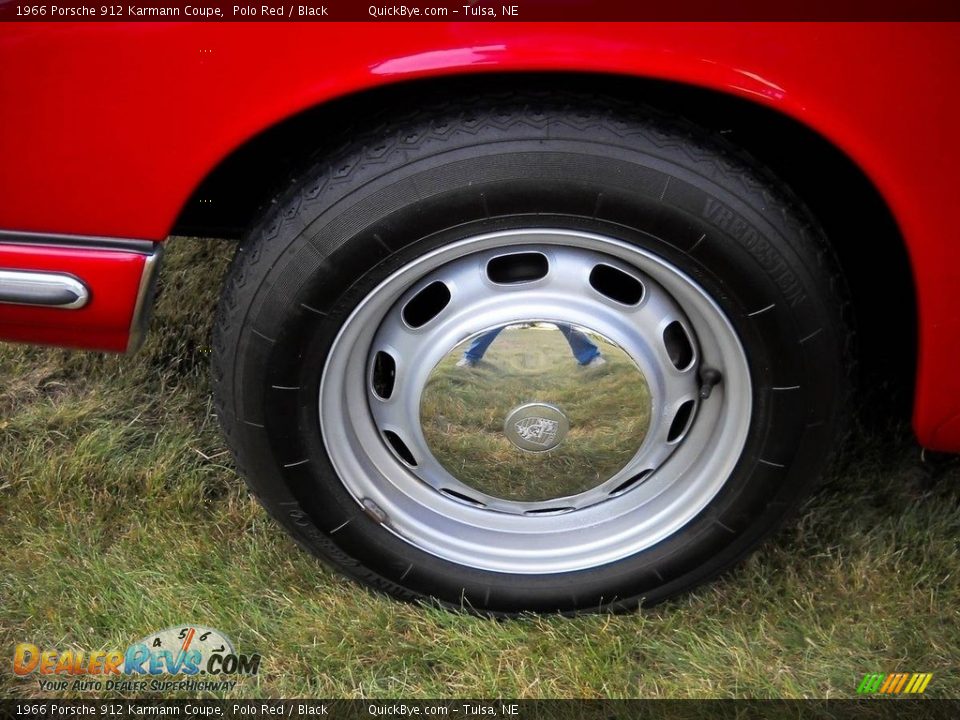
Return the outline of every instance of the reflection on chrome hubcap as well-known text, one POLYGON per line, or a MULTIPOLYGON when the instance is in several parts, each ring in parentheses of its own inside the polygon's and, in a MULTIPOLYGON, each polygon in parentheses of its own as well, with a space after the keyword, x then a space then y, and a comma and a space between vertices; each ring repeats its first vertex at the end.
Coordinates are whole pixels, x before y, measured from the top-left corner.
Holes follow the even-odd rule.
POLYGON ((473 237, 429 253, 397 271, 370 294, 347 319, 329 354, 321 385, 319 408, 325 446, 340 479, 361 507, 376 507, 382 526, 422 550, 464 565, 501 572, 547 574, 593 567, 635 554, 677 531, 699 513, 724 484, 740 455, 750 422, 751 390, 746 357, 728 319, 694 281, 661 259, 623 241, 576 231, 534 229, 508 231, 473 237), (713 368, 722 379, 702 401, 700 369, 713 368))
MULTIPOLYGON (((427 448, 437 461, 464 486, 462 493, 474 489, 482 495, 518 502, 542 502, 578 495, 604 483, 625 467, 640 449, 650 424, 651 404, 647 382, 636 363, 613 341, 586 328, 534 321, 497 327, 461 342, 434 367, 421 396, 420 417, 427 448), (601 357, 604 364, 588 362, 601 357)), ((511 510, 522 513, 534 508, 516 506, 511 510)))

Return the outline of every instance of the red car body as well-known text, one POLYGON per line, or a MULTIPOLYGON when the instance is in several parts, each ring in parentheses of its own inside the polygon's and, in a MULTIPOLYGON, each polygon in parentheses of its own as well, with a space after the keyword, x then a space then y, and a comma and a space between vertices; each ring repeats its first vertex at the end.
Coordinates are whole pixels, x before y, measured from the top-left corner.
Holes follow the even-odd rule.
MULTIPOLYGON (((709 89, 773 109, 814 131, 851 160, 871 182, 893 216, 905 244, 915 284, 918 328, 914 428, 922 444, 933 449, 960 451, 960 302, 960 230, 956 221, 957 169, 960 165, 960 100, 952 87, 960 73, 960 26, 949 24, 883 24, 722 23, 718 24, 450 23, 276 24, 28 23, 0 27, 0 268, 51 270, 78 276, 91 291, 88 304, 75 312, 0 303, 0 339, 109 350, 126 350, 144 309, 156 246, 115 242, 116 238, 162 243, 202 181, 230 155, 263 132, 302 111, 373 88, 415 79, 490 73, 572 73, 650 79, 709 89)), ((870 263, 870 237, 852 238, 870 263)))

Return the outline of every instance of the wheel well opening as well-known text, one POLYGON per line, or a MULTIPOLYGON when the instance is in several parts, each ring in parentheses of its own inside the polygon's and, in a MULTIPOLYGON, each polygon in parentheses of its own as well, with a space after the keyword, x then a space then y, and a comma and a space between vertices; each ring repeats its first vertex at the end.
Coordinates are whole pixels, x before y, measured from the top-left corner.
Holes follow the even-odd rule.
POLYGON ((683 116, 743 148, 788 183, 820 221, 836 251, 850 287, 857 327, 857 356, 860 362, 861 404, 882 406, 884 418, 910 416, 916 353, 916 310, 913 280, 903 238, 885 202, 871 182, 848 156, 810 128, 773 110, 736 97, 681 84, 639 78, 565 74, 495 74, 411 81, 378 88, 335 100, 284 121, 251 140, 220 163, 192 194, 176 222, 172 233, 208 237, 237 238, 314 157, 330 152, 347 140, 359 117, 373 120, 387 110, 393 116, 441 96, 454 103, 456 98, 481 93, 507 95, 537 92, 582 90, 587 95, 630 99, 683 116))

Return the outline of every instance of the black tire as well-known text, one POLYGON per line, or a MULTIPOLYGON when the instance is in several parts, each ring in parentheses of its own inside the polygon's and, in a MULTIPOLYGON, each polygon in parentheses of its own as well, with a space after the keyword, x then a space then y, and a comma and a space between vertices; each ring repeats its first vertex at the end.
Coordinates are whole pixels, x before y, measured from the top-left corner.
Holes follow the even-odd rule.
POLYGON ((822 472, 841 436, 851 365, 842 276, 816 221, 783 183, 740 150, 689 122, 603 97, 516 97, 505 95, 425 108, 366 130, 335 155, 319 159, 271 207, 240 244, 222 297, 215 329, 213 366, 217 409, 226 437, 253 493, 300 544, 351 578, 405 600, 433 599, 445 605, 490 614, 538 611, 624 610, 655 603, 713 577, 739 560, 800 503, 822 472), (522 226, 562 227, 605 234, 642 247, 693 277, 725 313, 745 349, 753 391, 750 430, 734 471, 703 511, 676 533, 637 554, 598 567, 548 575, 515 575, 466 567, 425 552, 392 533, 359 504, 340 481, 324 446, 317 405, 324 361, 347 315, 388 275, 431 250, 471 235, 522 226))

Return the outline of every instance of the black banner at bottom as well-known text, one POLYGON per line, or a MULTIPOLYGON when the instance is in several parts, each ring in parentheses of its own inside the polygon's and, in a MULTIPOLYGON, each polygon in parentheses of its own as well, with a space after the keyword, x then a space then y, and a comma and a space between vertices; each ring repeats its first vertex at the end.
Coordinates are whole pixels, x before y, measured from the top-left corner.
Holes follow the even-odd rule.
POLYGON ((463 720, 693 720, 709 719, 764 720, 799 720, 827 718, 838 720, 913 718, 949 719, 960 718, 960 700, 878 699, 865 700, 564 700, 271 700, 0 700, 0 720, 35 718, 96 718, 106 720, 125 720, 129 718, 194 718, 236 720, 283 718, 318 720, 322 718, 349 720, 448 718, 463 720))

